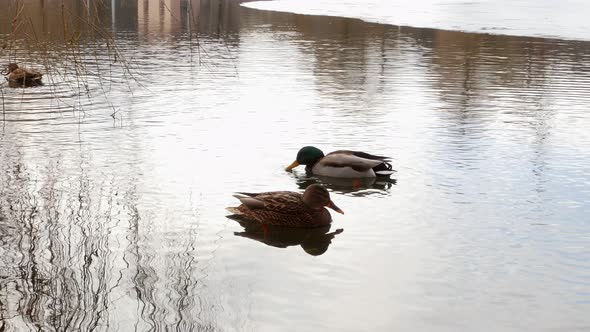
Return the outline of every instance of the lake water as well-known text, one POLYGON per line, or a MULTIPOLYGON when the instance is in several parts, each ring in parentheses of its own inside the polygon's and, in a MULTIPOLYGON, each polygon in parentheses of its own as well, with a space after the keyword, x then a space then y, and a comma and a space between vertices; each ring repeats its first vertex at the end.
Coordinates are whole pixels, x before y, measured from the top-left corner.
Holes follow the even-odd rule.
POLYGON ((124 1, 111 4, 73 1, 66 4, 28 0, 22 12, 13 7, 0 13, 1 62, 15 61, 49 70, 44 86, 28 89, 1 87, 2 117, 0 124, 0 331, 48 330, 117 331, 586 331, 590 330, 590 97, 590 42, 455 32, 375 24, 353 19, 262 11, 244 7, 233 1, 124 1), (357 189, 346 183, 327 183, 334 201, 346 214, 334 214, 333 228, 304 232, 247 230, 226 217, 225 206, 236 206, 233 191, 299 190, 321 179, 306 176, 302 169, 284 172, 301 146, 314 144, 326 152, 344 147, 391 156, 397 172, 391 182, 362 183, 357 189), (113 41, 104 33, 91 33, 92 27, 103 27, 113 34, 113 41))
POLYGON ((588 32, 590 28, 587 18, 590 13, 590 3, 585 0, 565 0, 559 1, 545 0, 397 0, 276 0, 250 2, 245 5, 252 8, 303 14, 324 15, 357 18, 370 22, 416 27, 483 33, 523 36, 548 37, 577 40, 590 40, 588 32))

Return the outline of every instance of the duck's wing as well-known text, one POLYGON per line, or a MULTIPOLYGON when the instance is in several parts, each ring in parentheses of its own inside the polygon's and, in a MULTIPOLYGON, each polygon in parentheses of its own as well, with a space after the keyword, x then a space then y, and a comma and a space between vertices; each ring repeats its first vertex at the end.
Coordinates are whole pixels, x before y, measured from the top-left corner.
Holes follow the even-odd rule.
POLYGON ((237 198, 245 196, 251 197, 264 196, 286 195, 293 194, 298 195, 297 193, 288 191, 275 191, 271 192, 262 192, 258 193, 240 192, 236 192, 236 195, 233 196, 237 198))
MULTIPOLYGON (((373 167, 371 167, 377 176, 383 176, 387 177, 395 172, 392 167, 391 161, 391 157, 375 155, 360 151, 338 150, 331 153, 327 155, 334 155, 355 156, 367 160, 378 161, 379 163, 373 167)), ((355 170, 362 171, 368 169, 366 168, 358 168, 355 170)))
POLYGON ((22 68, 18 68, 10 73, 9 75, 9 79, 12 80, 24 80, 22 79, 31 80, 41 80, 43 75, 39 72, 22 68))
POLYGON ((392 157, 374 155, 372 154, 360 151, 340 150, 336 151, 334 151, 328 154, 329 155, 334 154, 353 155, 364 159, 375 160, 386 161, 390 161, 392 157))
POLYGON ((321 166, 334 167, 350 167, 357 171, 363 171, 371 169, 385 162, 381 159, 372 159, 366 158, 356 155, 353 153, 340 153, 332 152, 320 160, 321 166))
POLYGON ((234 195, 234 197, 238 198, 242 204, 251 210, 263 210, 272 212, 276 212, 284 214, 296 214, 306 210, 306 206, 302 200, 302 195, 294 192, 282 191, 277 192, 251 193, 237 193, 241 195, 234 195))

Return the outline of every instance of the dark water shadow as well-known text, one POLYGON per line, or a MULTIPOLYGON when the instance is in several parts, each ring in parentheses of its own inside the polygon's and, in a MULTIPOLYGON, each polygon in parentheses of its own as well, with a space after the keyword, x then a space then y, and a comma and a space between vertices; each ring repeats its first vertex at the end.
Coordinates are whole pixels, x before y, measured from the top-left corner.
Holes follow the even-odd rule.
POLYGON ((7 83, 8 87, 13 88, 26 88, 39 87, 44 85, 41 81, 27 80, 28 81, 16 80, 8 80, 7 78, 7 83))
POLYGON ((314 228, 299 228, 264 225, 264 226, 257 222, 243 219, 235 215, 231 215, 226 218, 234 220, 244 227, 244 231, 240 232, 234 232, 234 235, 251 239, 265 244, 269 246, 280 248, 285 248, 293 246, 301 246, 306 253, 313 256, 318 256, 325 253, 335 237, 339 234, 343 232, 343 229, 337 229, 330 233, 331 225, 314 228))
POLYGON ((388 195, 393 186, 397 184, 397 180, 390 178, 369 178, 353 179, 319 176, 303 173, 296 173, 294 172, 290 174, 295 180, 300 189, 304 189, 313 184, 321 184, 334 192, 350 196, 361 197, 375 195, 388 195))

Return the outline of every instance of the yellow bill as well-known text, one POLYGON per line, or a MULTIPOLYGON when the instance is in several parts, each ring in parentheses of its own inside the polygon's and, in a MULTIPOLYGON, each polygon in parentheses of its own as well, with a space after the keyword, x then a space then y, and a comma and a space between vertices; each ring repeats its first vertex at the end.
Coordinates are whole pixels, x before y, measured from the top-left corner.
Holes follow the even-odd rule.
POLYGON ((294 161, 293 163, 289 165, 286 169, 286 171, 290 171, 294 168, 300 165, 298 161, 294 161))

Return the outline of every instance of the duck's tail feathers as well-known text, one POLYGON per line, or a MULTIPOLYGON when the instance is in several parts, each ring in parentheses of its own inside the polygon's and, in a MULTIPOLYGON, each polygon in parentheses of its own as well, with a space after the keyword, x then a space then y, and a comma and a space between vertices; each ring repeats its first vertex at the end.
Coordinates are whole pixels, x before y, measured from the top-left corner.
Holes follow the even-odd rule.
MULTIPOLYGON (((264 208, 265 204, 261 201, 256 199, 256 198, 250 196, 246 196, 248 195, 244 193, 238 193, 233 195, 233 197, 237 198, 243 205, 250 209, 260 209, 264 208)), ((255 195, 257 194, 252 194, 255 195)))
POLYGON ((374 170, 374 171, 377 176, 383 177, 387 177, 391 175, 396 172, 392 167, 391 163, 387 161, 385 161, 372 169, 374 170))
POLYGON ((254 197, 258 195, 258 193, 254 193, 240 192, 236 192, 233 196, 239 199, 239 198, 250 197, 254 197))
POLYGON ((236 207, 226 207, 226 210, 231 213, 235 215, 240 215, 243 213, 236 207))
POLYGON ((390 161, 391 158, 386 156, 383 156, 375 155, 360 151, 352 151, 352 154, 358 157, 359 157, 372 160, 389 161, 390 161))
POLYGON ((395 173, 397 171, 392 170, 390 171, 379 171, 375 172, 376 176, 383 177, 388 177, 395 173))

